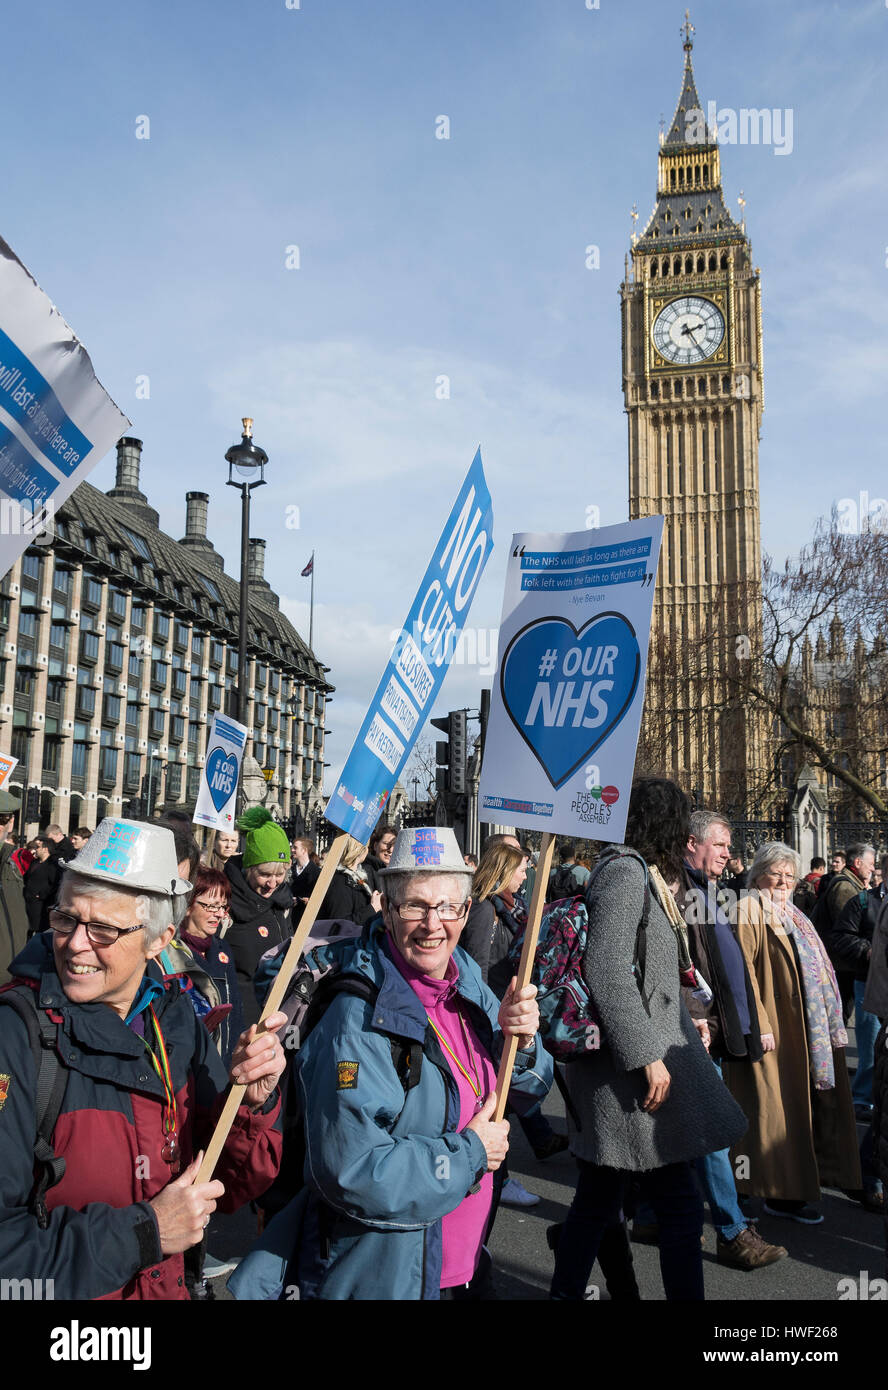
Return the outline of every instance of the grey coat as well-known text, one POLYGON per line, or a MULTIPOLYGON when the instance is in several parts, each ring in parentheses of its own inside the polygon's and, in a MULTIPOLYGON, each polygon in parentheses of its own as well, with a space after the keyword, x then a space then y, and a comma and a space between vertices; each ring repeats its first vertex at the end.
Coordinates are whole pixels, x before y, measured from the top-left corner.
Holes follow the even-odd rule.
POLYGON ((672 927, 652 891, 647 933, 644 993, 647 1009, 632 972, 636 935, 644 904, 644 872, 637 859, 625 858, 606 863, 593 878, 588 894, 589 926, 582 973, 602 1026, 602 1049, 570 1063, 563 1070, 582 1126, 578 1131, 569 1117, 571 1149, 575 1156, 595 1164, 633 1171, 645 1171, 724 1149, 737 1141, 747 1129, 747 1119, 723 1084, 696 1031, 681 998, 676 941, 672 927), (662 1058, 672 1080, 666 1101, 652 1115, 641 1109, 648 1088, 642 1067, 662 1058))

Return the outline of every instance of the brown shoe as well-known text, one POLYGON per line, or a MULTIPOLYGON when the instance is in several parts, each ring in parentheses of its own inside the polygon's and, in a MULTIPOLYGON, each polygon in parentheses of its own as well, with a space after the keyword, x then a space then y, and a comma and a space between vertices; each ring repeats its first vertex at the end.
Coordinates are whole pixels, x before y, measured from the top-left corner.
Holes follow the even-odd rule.
POLYGON ((751 1225, 739 1233, 732 1241, 725 1241, 721 1237, 717 1237, 717 1262, 746 1271, 770 1265, 787 1255, 787 1250, 783 1246, 769 1245, 751 1225))

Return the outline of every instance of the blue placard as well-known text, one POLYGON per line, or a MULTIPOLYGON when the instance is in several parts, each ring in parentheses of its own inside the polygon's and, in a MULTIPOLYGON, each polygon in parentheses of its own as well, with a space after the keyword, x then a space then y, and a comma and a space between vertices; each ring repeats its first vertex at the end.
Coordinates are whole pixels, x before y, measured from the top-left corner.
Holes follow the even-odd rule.
POLYGON ((479 449, 475 456, 389 660, 326 811, 326 818, 362 842, 366 842, 383 810, 434 703, 452 659, 477 586, 491 552, 493 514, 479 449))

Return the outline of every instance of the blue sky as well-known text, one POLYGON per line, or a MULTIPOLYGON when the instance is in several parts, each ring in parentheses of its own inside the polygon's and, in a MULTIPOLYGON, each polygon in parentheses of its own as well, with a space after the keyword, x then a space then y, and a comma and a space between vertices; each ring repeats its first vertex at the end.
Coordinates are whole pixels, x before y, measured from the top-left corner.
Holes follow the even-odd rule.
MULTIPOLYGON (((4 236, 88 347, 99 377, 144 442, 142 483, 169 533, 183 535, 186 490, 210 492, 210 535, 237 574, 239 513, 222 458, 247 413, 270 460, 268 486, 256 494, 252 533, 267 538, 266 572, 294 623, 307 634, 308 583, 298 573, 316 550, 315 646, 338 690, 329 714, 331 775, 344 759, 457 488, 480 442, 494 500, 497 545, 470 615, 482 654, 498 624, 508 540, 514 530, 582 530, 590 505, 607 525, 627 517, 627 452, 620 377, 619 285, 636 202, 642 226, 655 202, 658 119, 671 120, 681 84, 683 5, 639 0, 479 0, 302 0, 298 10, 278 0, 78 5, 49 1, 6 18, 4 236), (587 244, 600 247, 600 269, 585 269, 587 244), (136 378, 148 374, 151 399, 136 399, 136 378), (136 139, 137 117, 148 115, 151 139, 136 139), (450 399, 435 398, 438 377, 450 378, 450 399), (299 269, 285 268, 289 246, 299 246, 299 269), (440 115, 450 120, 450 139, 435 137, 440 115)), ((736 213, 739 190, 763 287, 765 407, 760 455, 763 546, 780 557, 797 548, 839 497, 888 494, 883 435, 888 218, 884 171, 887 8, 880 0, 697 0, 694 66, 703 102, 792 111, 793 151, 728 144, 721 153, 724 195, 736 213)), ((491 668, 467 660, 449 672, 440 707, 475 706, 491 668)), ((99 488, 114 484, 113 453, 91 475, 99 488)))

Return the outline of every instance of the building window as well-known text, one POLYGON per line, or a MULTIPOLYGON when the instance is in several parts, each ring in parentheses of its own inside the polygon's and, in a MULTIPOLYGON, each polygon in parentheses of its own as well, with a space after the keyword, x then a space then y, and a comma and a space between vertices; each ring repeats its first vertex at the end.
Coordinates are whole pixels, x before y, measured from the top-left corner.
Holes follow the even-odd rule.
POLYGON ((278 696, 280 689, 280 671, 272 670, 270 674, 270 692, 272 696, 278 696))
POLYGON ((186 672, 179 670, 173 672, 172 690, 177 696, 184 696, 187 690, 188 678, 186 672))
POLYGON ((127 597, 126 593, 120 591, 112 588, 109 592, 109 603, 110 611, 119 617, 124 617, 126 612, 127 597))
POLYGON ((116 779, 117 773, 118 753, 116 749, 104 746, 101 750, 99 776, 100 781, 107 783, 113 783, 116 779))
POLYGON ((151 561, 153 557, 145 539, 125 526, 120 526, 119 529, 126 537, 131 545, 136 551, 140 555, 147 560, 151 561))
POLYGON ((227 655, 227 669, 229 674, 237 674, 239 666, 239 654, 235 648, 229 648, 227 655))
POLYGON ((189 750, 196 750, 198 746, 201 726, 198 722, 190 722, 188 732, 188 746, 189 750))
POLYGON ((143 669, 143 661, 141 657, 136 654, 131 653, 128 660, 128 671, 129 677, 138 684, 141 680, 143 669))
POLYGON ((181 743, 185 735, 185 719, 181 716, 175 716, 171 721, 170 735, 169 736, 172 742, 181 743))
POLYGON ((39 555, 29 552, 24 555, 22 561, 22 575, 35 580, 39 582, 40 576, 41 558, 39 555))
POLYGON ((92 577, 87 577, 82 588, 81 600, 82 604, 88 605, 95 609, 100 609, 102 602, 102 582, 92 577))
POLYGON ((169 764, 167 768, 166 783, 166 796, 168 800, 177 800, 181 797, 182 777, 182 769, 180 765, 173 764, 169 764))
POLYGON ((201 775, 201 768, 188 768, 187 773, 187 798, 189 801, 196 800, 199 794, 201 775))
POLYGON ((54 571, 53 580, 53 586, 56 591, 67 594, 70 592, 71 576, 71 571, 57 564, 54 571))
POLYGON ((77 691, 76 704, 76 709, 77 713, 83 716, 92 716, 95 712, 95 707, 96 693, 93 688, 80 686, 77 691))
POLYGON ((17 693, 27 696, 29 696, 33 693, 35 682, 35 677, 31 671, 17 667, 15 671, 14 688, 17 693))
POLYGON ((150 712, 149 725, 149 732, 151 737, 162 738, 165 725, 165 712, 162 710, 153 710, 150 712))
POLYGON ((20 637, 34 637, 37 630, 37 618, 35 613, 20 611, 19 617, 18 630, 20 637))
POLYGON ((122 671, 124 663, 124 649, 121 644, 114 642, 106 643, 105 656, 105 662, 106 670, 110 670, 118 672, 122 671))
POLYGON ((114 695, 106 694, 103 700, 103 720, 107 723, 117 725, 120 719, 121 703, 120 698, 114 695))
POLYGON ((54 737, 52 738, 45 738, 43 749, 43 754, 42 767, 45 772, 57 772, 59 766, 60 740, 54 737))
POLYGON ((152 683, 160 687, 165 687, 167 678, 168 667, 165 662, 154 660, 151 665, 151 677, 152 683))
POLYGON ((222 704, 222 688, 219 686, 214 686, 210 688, 208 695, 208 708, 213 711, 220 709, 222 704))
POLYGON ((139 604, 133 603, 130 615, 130 626, 132 630, 141 631, 145 628, 146 613, 145 608, 139 604))
POLYGON ((88 749, 87 743, 83 742, 74 742, 72 746, 72 777, 81 779, 85 778, 88 749))
POLYGON ((100 640, 98 634, 86 632, 81 635, 80 652, 81 661, 88 663, 95 663, 98 658, 100 640))
POLYGON ((176 622, 175 629, 174 640, 177 647, 184 649, 188 647, 190 635, 190 630, 187 624, 180 622, 176 622))
POLYGON ((214 667, 221 667, 223 660, 223 644, 216 640, 212 640, 210 647, 210 664, 214 667))
POLYGON ((137 728, 139 724, 140 716, 140 707, 138 703, 128 702, 126 706, 126 721, 127 725, 137 728))
POLYGON ((55 703, 59 703, 64 699, 65 682, 59 679, 49 679, 47 685, 47 700, 55 703))
POLYGON ((257 662, 255 668, 255 676, 254 683, 257 689, 265 689, 267 681, 268 668, 266 664, 257 662))
POLYGON ((160 642, 165 644, 169 636, 170 628, 170 620, 169 616, 163 613, 155 612, 154 621, 154 630, 153 634, 155 642, 160 642))

